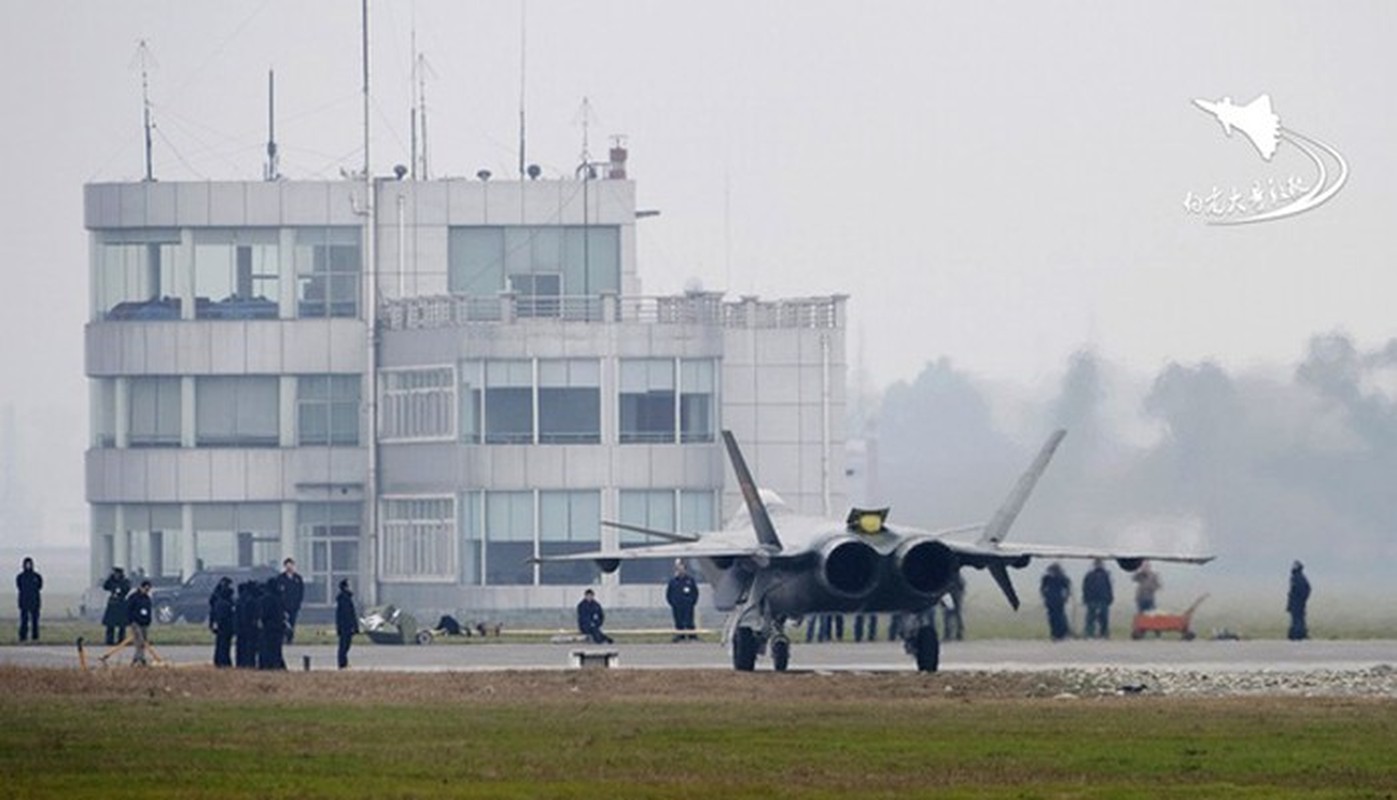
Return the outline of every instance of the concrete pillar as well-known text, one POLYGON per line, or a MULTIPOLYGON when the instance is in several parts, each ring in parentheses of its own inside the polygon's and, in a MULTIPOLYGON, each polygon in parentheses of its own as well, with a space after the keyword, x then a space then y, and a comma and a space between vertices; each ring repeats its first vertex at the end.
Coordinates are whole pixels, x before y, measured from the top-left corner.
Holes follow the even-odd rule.
MULTIPOLYGON (((278 559, 278 564, 287 557, 297 558, 298 562, 301 561, 296 551, 297 521, 297 504, 293 502, 282 502, 281 507, 280 543, 281 555, 278 559)), ((304 565, 307 570, 309 565, 304 565)))

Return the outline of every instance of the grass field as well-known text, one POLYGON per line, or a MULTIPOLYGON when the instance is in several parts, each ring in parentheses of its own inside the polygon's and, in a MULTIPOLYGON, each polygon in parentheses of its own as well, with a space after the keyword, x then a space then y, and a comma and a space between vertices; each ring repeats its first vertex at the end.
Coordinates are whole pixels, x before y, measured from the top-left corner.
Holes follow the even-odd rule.
POLYGON ((6 797, 122 798, 323 797, 421 798, 436 797, 718 798, 741 797, 1392 797, 1397 789, 1397 702, 1379 699, 1055 697, 1062 689, 1040 674, 846 675, 604 671, 476 674, 232 673, 203 668, 99 671, 0 669, 0 791, 6 797))

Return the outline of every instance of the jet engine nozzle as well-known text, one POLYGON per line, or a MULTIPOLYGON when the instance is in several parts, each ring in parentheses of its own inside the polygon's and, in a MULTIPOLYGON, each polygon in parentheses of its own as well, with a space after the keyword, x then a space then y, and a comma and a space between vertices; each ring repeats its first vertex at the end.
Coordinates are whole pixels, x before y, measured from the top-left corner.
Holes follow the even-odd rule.
POLYGON ((865 543, 852 538, 836 539, 820 550, 820 567, 817 573, 824 588, 833 594, 846 598, 859 598, 867 596, 876 588, 878 581, 880 556, 872 547, 865 543))
POLYGON ((929 597, 939 595, 952 581, 960 566, 959 560, 954 552, 943 543, 934 539, 914 539, 901 544, 894 553, 896 571, 905 585, 915 593, 929 597))

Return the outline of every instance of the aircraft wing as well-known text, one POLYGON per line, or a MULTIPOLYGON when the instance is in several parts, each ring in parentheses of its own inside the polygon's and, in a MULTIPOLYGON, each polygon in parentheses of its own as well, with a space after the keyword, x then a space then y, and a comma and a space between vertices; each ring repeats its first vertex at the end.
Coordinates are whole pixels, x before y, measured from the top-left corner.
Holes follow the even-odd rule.
POLYGON ((591 561, 601 562, 656 559, 745 557, 766 558, 773 555, 768 548, 754 542, 746 545, 735 545, 729 542, 710 542, 702 541, 630 547, 553 556, 543 556, 532 560, 540 562, 591 561))
POLYGON ((1125 549, 1019 543, 990 546, 947 539, 941 539, 943 543, 959 555, 990 559, 1016 560, 1024 557, 1037 558, 1090 559, 1114 560, 1124 562, 1153 561, 1200 564, 1213 560, 1216 556, 1141 551, 1125 549))

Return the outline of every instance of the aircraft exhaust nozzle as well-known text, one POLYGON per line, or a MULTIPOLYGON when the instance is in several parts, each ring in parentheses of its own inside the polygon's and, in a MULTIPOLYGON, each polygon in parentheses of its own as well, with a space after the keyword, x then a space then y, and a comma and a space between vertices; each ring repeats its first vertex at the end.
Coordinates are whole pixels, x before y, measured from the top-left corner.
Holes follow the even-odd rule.
POLYGON ((817 573, 824 588, 831 593, 842 598, 857 599, 869 595, 877 587, 880 556, 871 546, 852 538, 835 540, 820 551, 820 567, 817 573))
POLYGON ((959 560, 953 551, 943 543, 934 539, 920 539, 903 542, 894 553, 896 571, 905 585, 915 593, 929 597, 939 595, 952 581, 960 566, 959 560))

